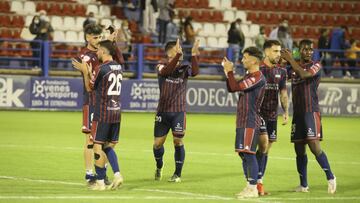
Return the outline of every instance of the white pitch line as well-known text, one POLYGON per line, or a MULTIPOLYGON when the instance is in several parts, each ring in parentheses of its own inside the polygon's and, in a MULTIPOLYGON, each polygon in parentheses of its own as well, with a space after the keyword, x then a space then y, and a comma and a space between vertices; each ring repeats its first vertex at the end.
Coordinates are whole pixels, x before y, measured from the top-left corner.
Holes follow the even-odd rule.
POLYGON ((235 198, 221 197, 223 196, 211 195, 203 194, 187 192, 181 192, 165 190, 155 189, 133 189, 139 191, 155 192, 171 194, 185 195, 190 196, 196 196, 208 198, 219 200, 232 200, 235 198))
POLYGON ((20 177, 4 176, 0 176, 0 179, 18 180, 23 181, 33 182, 46 183, 55 184, 70 185, 85 186, 85 184, 72 182, 59 181, 53 180, 49 180, 33 179, 20 177))
POLYGON ((122 200, 126 199, 143 200, 161 200, 165 199, 174 200, 214 200, 213 198, 199 197, 180 197, 172 196, 174 197, 168 196, 146 196, 142 197, 136 196, 127 196, 120 195, 116 196, 0 196, 0 199, 33 199, 37 200, 44 199, 63 199, 61 200, 68 199, 78 199, 91 200, 95 199, 110 200, 122 200))

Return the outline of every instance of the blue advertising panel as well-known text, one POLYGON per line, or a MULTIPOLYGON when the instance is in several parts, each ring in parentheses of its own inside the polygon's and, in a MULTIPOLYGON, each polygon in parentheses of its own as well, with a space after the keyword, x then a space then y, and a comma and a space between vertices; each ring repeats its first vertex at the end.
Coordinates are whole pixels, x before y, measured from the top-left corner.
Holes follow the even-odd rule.
POLYGON ((82 94, 83 88, 82 84, 81 79, 77 78, 55 78, 35 77, 31 77, 30 98, 30 108, 51 109, 69 109, 67 110, 76 109, 80 109, 82 106, 82 94))
POLYGON ((11 108, 18 109, 29 108, 30 106, 29 98, 30 81, 31 77, 29 76, 20 76, 4 75, 0 75, 0 108, 11 108))

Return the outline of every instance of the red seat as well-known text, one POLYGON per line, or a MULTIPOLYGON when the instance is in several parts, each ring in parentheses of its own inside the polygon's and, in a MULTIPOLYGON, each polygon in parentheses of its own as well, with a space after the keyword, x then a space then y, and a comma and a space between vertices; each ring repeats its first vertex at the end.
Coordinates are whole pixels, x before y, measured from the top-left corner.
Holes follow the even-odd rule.
POLYGON ((221 11, 216 11, 218 10, 214 11, 213 10, 212 17, 212 21, 215 22, 222 22, 223 20, 223 15, 221 11))
POLYGON ((36 11, 45 10, 47 11, 48 9, 48 4, 45 2, 40 2, 38 3, 37 3, 36 7, 36 11))
POLYGON ((243 0, 241 3, 241 5, 239 9, 245 10, 249 10, 252 9, 252 0, 243 0))
MULTIPOLYGON (((74 12, 74 16, 85 16, 86 14, 86 10, 85 6, 80 4, 76 4, 75 7, 74 12)), ((115 8, 114 6, 113 8, 115 8)))
POLYGON ((175 3, 175 8, 185 8, 186 6, 186 4, 184 0, 176 0, 175 3))
POLYGON ((278 7, 278 1, 275 0, 271 1, 273 0, 268 0, 267 2, 266 0, 266 5, 265 9, 269 11, 277 11, 278 7))
MULTIPOLYGON (((0 55, 1 56, 11 56, 12 54, 12 44, 7 41, 5 41, 1 44, 0 55)), ((1 33, 2 33, 0 30, 0 35, 1 37, 1 33)))
POLYGON ((241 9, 241 3, 242 5, 241 0, 233 0, 232 3, 232 7, 237 7, 235 8, 241 9))
POLYGON ((353 11, 353 3, 345 2, 343 2, 342 5, 342 13, 352 13, 353 11))
POLYGON ((0 15, 0 25, 4 27, 12 27, 11 22, 10 16, 6 15, 0 15))
POLYGON ((209 21, 210 18, 211 20, 211 14, 210 10, 202 10, 202 17, 204 21, 209 21))
POLYGON ((296 27, 292 28, 292 36, 295 38, 305 38, 305 31, 303 26, 298 26, 300 27, 296 27))
POLYGON ((285 5, 285 11, 290 12, 288 11, 295 12, 297 11, 297 2, 291 1, 287 1, 285 5))
POLYGON ((335 21, 335 17, 332 15, 325 15, 324 18, 324 24, 327 26, 334 26, 336 25, 335 21))
POLYGON ((179 10, 178 16, 180 17, 178 18, 184 18, 188 16, 189 16, 188 10, 179 10))
POLYGON ((256 22, 257 22, 258 16, 257 18, 257 13, 253 12, 248 12, 247 17, 247 21, 256 22))
POLYGON ((62 12, 60 5, 61 4, 55 3, 51 3, 49 6, 49 14, 54 15, 62 15, 60 16, 64 15, 62 12))
POLYGON ((257 20, 258 23, 263 24, 268 24, 268 17, 267 13, 261 12, 260 11, 259 16, 257 20))
POLYGON ((301 14, 293 14, 291 19, 290 20, 290 24, 299 25, 303 24, 302 23, 302 19, 301 14))
POLYGON ((342 11, 342 10, 340 2, 338 2, 334 1, 332 5, 333 9, 332 8, 333 12, 337 13, 341 13, 342 11))
POLYGON ((280 19, 279 14, 275 13, 271 13, 268 18, 268 23, 271 24, 278 24, 280 23, 280 19))
POLYGON ((348 24, 347 23, 347 18, 344 16, 336 16, 335 25, 340 26, 348 24))
POLYGON ((0 12, 6 13, 10 12, 10 6, 8 1, 0 1, 0 12))
POLYGON ((65 3, 64 5, 63 3, 63 8, 62 10, 64 15, 71 16, 75 15, 74 14, 74 9, 72 4, 69 4, 65 3))
POLYGON ((202 16, 199 10, 195 9, 197 10, 194 9, 192 11, 191 9, 190 15, 195 21, 202 22, 203 21, 202 16))
POLYGON ((19 29, 17 29, 13 31, 13 38, 18 39, 22 38, 21 37, 21 30, 19 29))
POLYGON ((198 5, 199 8, 209 8, 209 0, 199 0, 198 5))
POLYGON ((23 17, 21 16, 13 16, 12 21, 12 27, 18 27, 22 28, 24 26, 25 22, 23 17))
POLYGON ((287 11, 287 2, 283 1, 278 1, 277 10, 280 11, 287 11))
POLYGON ((360 22, 359 23, 359 18, 357 16, 351 15, 349 16, 348 17, 348 21, 347 19, 348 25, 354 26, 357 26, 360 22))
POLYGON ((320 26, 324 25, 324 23, 323 16, 321 15, 315 15, 313 19, 315 19, 313 21, 313 25, 322 25, 320 26))
POLYGON ((11 30, 9 29, 2 29, 0 32, 0 38, 13 38, 13 35, 11 30))
POLYGON ((308 27, 306 31, 306 36, 307 38, 311 38, 315 39, 319 38, 320 34, 319 35, 319 30, 314 28, 315 27, 308 27))
POLYGON ((322 2, 322 10, 319 10, 319 12, 324 11, 322 12, 329 13, 333 12, 334 8, 333 5, 334 3, 328 1, 326 2, 322 2))
POLYGON ((302 21, 304 25, 311 25, 313 22, 313 16, 308 14, 304 14, 306 15, 303 15, 302 21))

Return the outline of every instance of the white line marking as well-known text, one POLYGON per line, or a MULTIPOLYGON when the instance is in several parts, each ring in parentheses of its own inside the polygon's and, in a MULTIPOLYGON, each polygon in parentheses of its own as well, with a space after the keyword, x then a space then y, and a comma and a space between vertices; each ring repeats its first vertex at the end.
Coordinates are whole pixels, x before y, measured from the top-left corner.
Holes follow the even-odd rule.
POLYGON ((139 191, 156 192, 171 194, 175 194, 191 196, 198 196, 208 198, 220 200, 231 200, 235 198, 233 198, 223 197, 215 195, 200 194, 198 193, 185 192, 171 191, 167 190, 153 189, 133 189, 139 191))
POLYGON ((46 183, 55 184, 70 185, 85 186, 85 183, 66 182, 64 181, 48 180, 34 179, 18 177, 4 176, 0 176, 0 179, 18 180, 23 181, 33 182, 46 183))

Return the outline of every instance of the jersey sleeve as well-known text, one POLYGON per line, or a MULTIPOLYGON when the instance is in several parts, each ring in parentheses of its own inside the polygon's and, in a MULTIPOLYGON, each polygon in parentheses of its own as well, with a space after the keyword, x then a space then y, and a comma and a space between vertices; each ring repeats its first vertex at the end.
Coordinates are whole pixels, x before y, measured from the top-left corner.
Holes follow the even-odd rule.
POLYGON ((260 85, 261 80, 261 76, 260 75, 256 75, 245 78, 237 82, 232 71, 228 72, 227 85, 229 92, 244 91, 250 90, 255 88, 260 85))
POLYGON ((312 74, 312 76, 316 76, 320 75, 320 71, 322 67, 320 63, 317 62, 315 63, 308 69, 306 71, 312 74))
POLYGON ((91 89, 94 89, 92 90, 96 89, 100 82, 103 77, 103 75, 104 75, 102 70, 100 68, 100 72, 99 70, 95 75, 94 78, 91 79, 90 84, 91 89))
POLYGON ((281 79, 279 83, 279 89, 281 90, 286 89, 287 73, 286 69, 281 69, 281 79))

